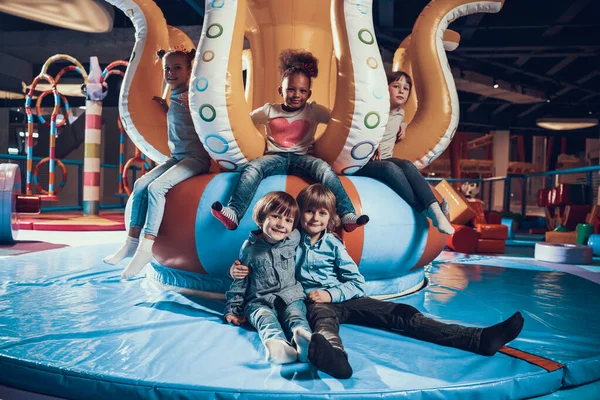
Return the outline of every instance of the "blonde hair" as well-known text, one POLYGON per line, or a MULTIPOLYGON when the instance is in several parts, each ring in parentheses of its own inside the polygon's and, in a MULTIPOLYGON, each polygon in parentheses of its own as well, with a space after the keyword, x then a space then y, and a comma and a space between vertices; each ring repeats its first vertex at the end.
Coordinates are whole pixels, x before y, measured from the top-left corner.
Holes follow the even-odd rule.
POLYGON ((294 219, 293 226, 295 228, 299 219, 300 214, 298 205, 295 199, 288 193, 281 191, 274 192, 270 192, 259 200, 256 204, 253 210, 253 219, 260 228, 270 213, 277 213, 294 219))
POLYGON ((330 215, 330 219, 327 228, 328 232, 333 232, 337 230, 341 224, 340 219, 336 212, 337 202, 335 196, 332 191, 320 184, 312 184, 301 191, 296 199, 301 212, 311 209, 318 209, 322 208, 328 211, 330 215))

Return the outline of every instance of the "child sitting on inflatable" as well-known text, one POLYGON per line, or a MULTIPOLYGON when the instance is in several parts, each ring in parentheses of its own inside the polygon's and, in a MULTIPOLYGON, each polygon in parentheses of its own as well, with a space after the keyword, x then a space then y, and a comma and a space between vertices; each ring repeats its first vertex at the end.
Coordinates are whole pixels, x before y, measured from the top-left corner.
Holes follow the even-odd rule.
POLYGON ((152 258, 152 247, 156 238, 163 217, 166 193, 174 186, 191 177, 208 172, 210 167, 210 157, 201 142, 195 130, 189 110, 188 95, 188 82, 190 77, 192 61, 195 55, 195 48, 190 51, 172 50, 167 52, 160 50, 156 53, 163 62, 165 80, 171 89, 170 99, 172 104, 167 113, 168 133, 168 144, 171 151, 171 158, 136 180, 130 200, 131 204, 131 212, 128 235, 125 244, 114 254, 103 259, 105 263, 114 265, 127 257, 134 256, 122 274, 122 278, 127 279, 137 275, 152 258), (141 241, 138 240, 143 227, 143 237, 141 241))
POLYGON ((267 361, 281 365, 297 361, 308 362, 308 349, 311 335, 306 316, 305 296, 301 285, 296 281, 295 272, 294 254, 300 239, 300 234, 295 228, 299 217, 298 205, 292 196, 284 192, 272 192, 259 200, 254 209, 253 218, 260 230, 252 232, 241 248, 239 257, 241 262, 253 269, 253 274, 234 281, 226 294, 227 300, 225 315, 227 322, 240 325, 247 319, 258 332, 261 340, 267 351, 267 361), (290 335, 297 348, 292 347, 288 341, 290 335), (277 317, 285 324, 283 329, 277 317))
MULTIPOLYGON (((410 305, 378 300, 364 296, 365 280, 339 239, 331 233, 337 228, 336 203, 334 194, 322 185, 314 184, 302 190, 297 198, 300 214, 301 239, 296 255, 296 274, 308 298, 308 319, 314 332, 309 346, 308 359, 319 369, 337 378, 343 379, 350 378, 353 372, 339 334, 339 325, 345 323, 398 331, 409 337, 437 344, 456 348, 487 356, 495 354, 502 346, 516 338, 522 329, 524 321, 521 313, 517 312, 503 322, 487 328, 468 327, 440 322, 426 316, 410 305)), ((236 262, 230 269, 230 274, 238 280, 250 272, 247 267, 236 262)))
POLYGON ((283 98, 283 104, 273 104, 269 103, 251 112, 251 118, 255 124, 265 124, 267 134, 267 154, 253 160, 245 166, 235 187, 233 194, 226 207, 219 202, 213 203, 211 213, 230 230, 235 230, 246 211, 262 179, 268 176, 286 174, 301 176, 321 183, 332 191, 338 200, 338 213, 342 218, 344 229, 349 232, 368 222, 368 215, 357 216, 354 208, 337 175, 325 161, 310 155, 314 141, 315 131, 319 123, 329 123, 331 110, 314 102, 306 103, 312 94, 311 89, 312 80, 318 76, 318 60, 309 52, 288 49, 281 52, 279 58, 281 77, 279 93, 283 98))
POLYGON ((388 76, 388 87, 390 98, 390 111, 388 123, 383 137, 375 157, 359 170, 355 175, 373 178, 386 184, 419 213, 425 211, 426 216, 431 218, 433 224, 441 232, 445 234, 454 234, 454 229, 446 218, 429 185, 411 161, 393 157, 393 151, 395 144, 404 138, 406 126, 404 122, 404 112, 402 108, 409 98, 412 87, 412 81, 407 73, 399 71, 388 76))

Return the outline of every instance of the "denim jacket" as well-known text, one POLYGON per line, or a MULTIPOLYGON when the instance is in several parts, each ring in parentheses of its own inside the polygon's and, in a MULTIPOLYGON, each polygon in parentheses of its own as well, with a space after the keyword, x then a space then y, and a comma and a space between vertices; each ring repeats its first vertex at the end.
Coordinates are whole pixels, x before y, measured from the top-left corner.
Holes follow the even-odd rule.
POLYGON ((243 279, 234 280, 226 294, 227 302, 224 314, 243 315, 246 307, 250 304, 260 303, 273 308, 276 298, 280 298, 288 305, 295 301, 304 299, 304 293, 302 287, 295 277, 295 250, 300 240, 300 234, 297 230, 293 230, 289 237, 273 245, 268 243, 258 236, 259 231, 251 232, 248 239, 244 243, 240 251, 239 258, 242 264, 252 268, 252 273, 243 279))
POLYGON ((339 303, 350 299, 364 296, 365 281, 357 266, 348 253, 341 241, 330 233, 324 232, 323 236, 312 246, 310 237, 303 232, 301 237, 301 241, 296 253, 297 277, 302 284, 306 293, 315 290, 325 290, 329 292, 332 298, 332 303, 339 303))

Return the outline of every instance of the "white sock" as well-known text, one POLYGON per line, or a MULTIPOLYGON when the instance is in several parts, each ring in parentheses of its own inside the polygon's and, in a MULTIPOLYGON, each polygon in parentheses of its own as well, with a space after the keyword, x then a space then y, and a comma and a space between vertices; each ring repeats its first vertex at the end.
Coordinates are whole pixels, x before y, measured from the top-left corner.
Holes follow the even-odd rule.
POLYGON ((298 357, 298 361, 304 363, 308 362, 308 352, 309 346, 311 339, 312 334, 303 328, 297 328, 293 334, 294 341, 296 344, 298 357))
POLYGON ((450 207, 448 202, 445 197, 443 200, 440 204, 440 209, 441 207, 442 212, 445 216, 449 216, 450 212, 450 207))
POLYGON ((283 364, 292 363, 296 361, 298 355, 295 349, 285 341, 278 339, 267 339, 264 344, 267 350, 267 361, 274 364, 283 364))
POLYGON ((440 204, 436 201, 429 206, 428 213, 434 226, 437 227, 440 232, 445 234, 449 234, 449 235, 453 234, 455 230, 445 216, 440 207, 440 204))
POLYGON ((132 278, 138 274, 152 259, 152 247, 154 243, 154 240, 143 238, 140 242, 138 248, 129 264, 124 270, 121 275, 121 279, 128 279, 132 278))
POLYGON ((112 265, 114 265, 118 263, 122 260, 127 257, 131 257, 135 252, 137 248, 139 243, 139 239, 128 235, 126 240, 122 247, 115 253, 112 255, 108 256, 103 259, 103 262, 112 265))

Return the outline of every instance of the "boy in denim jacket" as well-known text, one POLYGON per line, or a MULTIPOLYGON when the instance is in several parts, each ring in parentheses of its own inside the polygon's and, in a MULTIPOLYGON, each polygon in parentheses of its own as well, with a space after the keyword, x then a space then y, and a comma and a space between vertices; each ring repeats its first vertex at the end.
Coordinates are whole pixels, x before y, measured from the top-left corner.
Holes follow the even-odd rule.
POLYGON ((259 200, 254 209, 253 219, 261 229, 251 232, 240 251, 239 260, 253 269, 253 274, 234 281, 226 294, 227 302, 224 314, 227 322, 240 326, 247 319, 258 332, 261 340, 267 351, 267 360, 278 365, 298 361, 307 362, 311 332, 306 318, 305 295, 302 287, 295 278, 295 251, 300 239, 300 234, 294 227, 298 220, 299 212, 295 198, 284 192, 271 192, 259 200), (295 349, 287 339, 292 337, 295 349))

